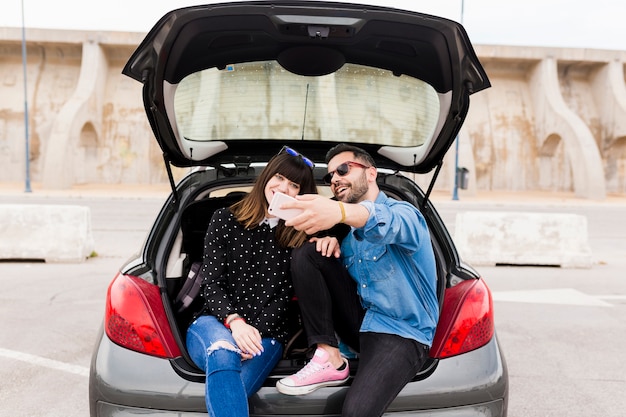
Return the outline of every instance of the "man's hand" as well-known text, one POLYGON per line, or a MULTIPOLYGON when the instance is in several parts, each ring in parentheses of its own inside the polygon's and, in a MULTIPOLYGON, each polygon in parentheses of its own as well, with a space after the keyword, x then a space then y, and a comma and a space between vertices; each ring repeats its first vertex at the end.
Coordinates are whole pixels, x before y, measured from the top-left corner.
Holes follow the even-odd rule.
POLYGON ((342 213, 339 202, 317 194, 296 195, 297 201, 286 203, 282 205, 283 209, 295 208, 302 209, 303 213, 285 222, 285 226, 292 226, 297 230, 303 231, 311 236, 319 231, 329 229, 336 224, 340 223, 342 217, 342 213))
POLYGON ((326 237, 314 237, 309 240, 316 243, 316 250, 323 256, 329 257, 334 256, 335 258, 339 258, 341 253, 340 246, 337 238, 328 236, 326 237))
POLYGON ((285 222, 285 225, 292 226, 296 229, 311 235, 323 230, 327 230, 342 221, 347 225, 358 228, 365 225, 369 217, 369 210, 361 204, 357 204, 341 203, 321 195, 315 194, 296 195, 296 201, 285 203, 281 207, 285 209, 296 208, 303 210, 301 214, 285 222), (343 204, 343 212, 340 205, 343 204))

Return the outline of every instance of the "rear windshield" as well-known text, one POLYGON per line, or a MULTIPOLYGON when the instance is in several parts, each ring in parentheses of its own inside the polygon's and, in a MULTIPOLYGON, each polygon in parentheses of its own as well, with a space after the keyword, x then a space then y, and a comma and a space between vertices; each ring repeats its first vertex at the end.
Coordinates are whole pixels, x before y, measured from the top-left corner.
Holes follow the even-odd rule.
POLYGON ((347 64, 331 75, 313 77, 296 75, 284 69, 276 61, 231 64, 222 70, 211 68, 186 76, 175 89, 174 112, 179 135, 187 141, 197 142, 259 139, 280 141, 298 139, 318 141, 372 143, 394 146, 422 146, 432 140, 441 115, 440 97, 431 86, 424 82, 408 76, 396 76, 389 71, 357 65, 347 64))

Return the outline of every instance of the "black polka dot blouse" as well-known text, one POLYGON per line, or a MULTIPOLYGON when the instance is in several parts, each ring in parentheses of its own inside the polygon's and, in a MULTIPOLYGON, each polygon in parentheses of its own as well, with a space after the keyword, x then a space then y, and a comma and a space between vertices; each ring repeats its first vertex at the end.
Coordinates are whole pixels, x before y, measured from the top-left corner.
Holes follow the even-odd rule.
POLYGON ((279 247, 275 239, 275 229, 264 223, 252 229, 245 229, 234 217, 227 207, 216 211, 213 215, 205 236, 203 265, 201 271, 203 281, 202 292, 205 304, 202 313, 216 316, 222 322, 228 314, 237 313, 258 330, 263 337, 273 337, 285 344, 287 336, 287 313, 289 302, 293 294, 289 268, 292 250, 279 247))

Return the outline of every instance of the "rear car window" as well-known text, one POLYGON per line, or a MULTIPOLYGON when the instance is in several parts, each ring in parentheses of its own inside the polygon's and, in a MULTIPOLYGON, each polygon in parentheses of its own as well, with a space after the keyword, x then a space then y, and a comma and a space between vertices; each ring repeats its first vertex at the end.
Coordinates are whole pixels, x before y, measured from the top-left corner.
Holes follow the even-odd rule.
POLYGON ((438 94, 433 87, 422 81, 405 75, 397 76, 390 71, 348 63, 334 73, 322 76, 300 76, 287 71, 275 61, 230 64, 223 69, 211 68, 191 74, 174 87, 174 112, 179 135, 187 141, 198 142, 259 139, 280 141, 298 139, 317 141, 372 143, 393 146, 422 146, 432 139, 442 114, 442 105, 438 94))

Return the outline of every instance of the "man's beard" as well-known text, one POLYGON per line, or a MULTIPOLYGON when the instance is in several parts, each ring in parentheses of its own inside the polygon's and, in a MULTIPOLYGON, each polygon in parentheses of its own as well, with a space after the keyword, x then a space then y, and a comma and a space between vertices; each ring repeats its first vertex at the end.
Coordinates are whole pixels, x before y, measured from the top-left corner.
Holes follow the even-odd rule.
POLYGON ((365 169, 362 174, 356 182, 350 184, 350 186, 342 201, 346 203, 359 203, 364 195, 368 192, 369 187, 368 186, 365 169))

